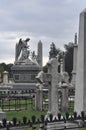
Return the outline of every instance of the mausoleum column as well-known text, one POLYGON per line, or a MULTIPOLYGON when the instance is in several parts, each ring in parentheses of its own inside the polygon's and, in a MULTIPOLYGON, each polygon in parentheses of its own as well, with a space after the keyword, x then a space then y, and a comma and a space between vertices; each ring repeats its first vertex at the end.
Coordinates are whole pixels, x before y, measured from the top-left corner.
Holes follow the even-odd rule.
POLYGON ((75 88, 76 80, 76 72, 77 60, 78 47, 77 42, 77 34, 75 34, 75 43, 74 41, 75 45, 74 43, 73 56, 73 65, 72 78, 72 83, 75 88))

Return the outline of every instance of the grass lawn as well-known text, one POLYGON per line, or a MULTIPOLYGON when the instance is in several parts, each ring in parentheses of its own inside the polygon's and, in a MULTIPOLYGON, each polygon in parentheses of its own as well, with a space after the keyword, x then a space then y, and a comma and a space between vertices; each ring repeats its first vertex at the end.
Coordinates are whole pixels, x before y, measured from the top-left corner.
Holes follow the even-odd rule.
MULTIPOLYGON (((79 130, 86 130, 86 128, 79 128, 79 130)), ((28 128, 27 130, 29 130, 28 128)))
POLYGON ((25 115, 29 121, 30 118, 31 119, 32 116, 34 115, 38 118, 36 119, 40 118, 40 115, 45 115, 46 113, 46 111, 41 111, 27 110, 23 110, 21 111, 12 111, 6 112, 7 118, 7 120, 11 121, 13 117, 15 117, 19 120, 17 121, 22 121, 22 119, 25 115))
MULTIPOLYGON (((25 115, 29 121, 30 119, 31 121, 31 117, 34 115, 35 115, 37 119, 41 119, 40 118, 41 115, 45 115, 47 111, 40 111, 42 112, 38 111, 28 110, 24 110, 22 111, 14 111, 6 112, 7 118, 7 120, 11 121, 13 117, 16 117, 18 121, 21 121, 22 123, 22 119, 25 115)), ((29 127, 23 127, 22 130, 32 130, 32 128, 28 126, 29 127)), ((37 128, 34 130, 39 130, 39 125, 35 125, 33 126, 37 128)))

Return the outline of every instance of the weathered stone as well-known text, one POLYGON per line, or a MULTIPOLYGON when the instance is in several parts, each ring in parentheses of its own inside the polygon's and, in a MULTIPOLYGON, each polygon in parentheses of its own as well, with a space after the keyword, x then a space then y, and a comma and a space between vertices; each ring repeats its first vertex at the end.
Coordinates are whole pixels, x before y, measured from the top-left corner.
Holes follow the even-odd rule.
POLYGON ((5 118, 6 120, 6 113, 4 112, 0 109, 0 120, 1 122, 3 118, 4 119, 5 118))
POLYGON ((62 87, 62 97, 61 108, 62 112, 67 112, 68 110, 68 87, 67 83, 63 83, 61 87, 62 87))
POLYGON ((58 78, 58 73, 57 69, 58 65, 58 59, 54 58, 52 58, 52 60, 51 58, 47 64, 48 66, 48 74, 51 74, 51 81, 49 85, 49 98, 48 96, 49 101, 48 108, 49 106, 48 110, 48 114, 51 113, 54 115, 57 115, 58 111, 59 113, 58 102, 58 87, 59 87, 58 83, 58 79, 57 76, 58 78))
POLYGON ((48 123, 46 127, 47 130, 67 130, 65 129, 70 130, 70 129, 73 130, 78 130, 77 126, 78 127, 79 126, 75 123, 73 123, 67 122, 69 123, 59 122, 51 122, 53 123, 48 123))
POLYGON ((42 88, 43 88, 42 84, 38 84, 40 85, 36 87, 39 87, 36 89, 35 102, 35 109, 39 111, 42 111, 42 107, 43 97, 43 92, 42 88))
POLYGON ((41 68, 43 63, 42 62, 43 57, 42 52, 43 49, 41 39, 38 43, 38 55, 37 59, 38 63, 40 66, 41 68))
POLYGON ((78 47, 77 42, 77 34, 75 34, 75 43, 74 41, 75 45, 74 43, 73 56, 73 65, 72 78, 72 82, 71 82, 74 87, 75 87, 76 83, 76 72, 77 60, 78 47))
POLYGON ((79 115, 81 112, 82 111, 86 112, 86 9, 82 12, 81 12, 80 16, 79 31, 79 39, 78 48, 77 67, 76 82, 76 86, 75 91, 76 89, 75 94, 75 107, 74 109, 79 115))
POLYGON ((9 72, 5 71, 3 73, 3 84, 8 84, 8 73, 9 72))

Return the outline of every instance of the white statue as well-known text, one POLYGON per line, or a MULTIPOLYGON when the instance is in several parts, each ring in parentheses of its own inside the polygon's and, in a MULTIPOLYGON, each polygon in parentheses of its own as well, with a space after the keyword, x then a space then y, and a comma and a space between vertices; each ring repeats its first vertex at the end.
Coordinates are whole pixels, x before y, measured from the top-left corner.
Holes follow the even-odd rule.
POLYGON ((29 47, 27 44, 27 42, 31 39, 28 38, 25 40, 20 39, 18 44, 16 44, 16 61, 19 60, 24 60, 28 58, 29 57, 29 53, 30 53, 28 49, 29 47))

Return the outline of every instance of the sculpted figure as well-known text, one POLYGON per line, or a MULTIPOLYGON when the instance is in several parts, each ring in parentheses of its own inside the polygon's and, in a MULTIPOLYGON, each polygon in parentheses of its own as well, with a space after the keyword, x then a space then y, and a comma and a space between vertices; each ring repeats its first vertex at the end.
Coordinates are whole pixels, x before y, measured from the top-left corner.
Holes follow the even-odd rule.
POLYGON ((20 39, 19 41, 20 42, 16 44, 16 57, 15 57, 17 62, 17 60, 24 60, 28 58, 29 57, 29 53, 30 53, 28 49, 29 47, 27 44, 27 42, 31 39, 28 38, 25 40, 20 39))

